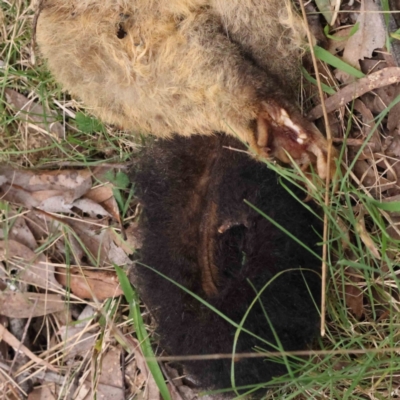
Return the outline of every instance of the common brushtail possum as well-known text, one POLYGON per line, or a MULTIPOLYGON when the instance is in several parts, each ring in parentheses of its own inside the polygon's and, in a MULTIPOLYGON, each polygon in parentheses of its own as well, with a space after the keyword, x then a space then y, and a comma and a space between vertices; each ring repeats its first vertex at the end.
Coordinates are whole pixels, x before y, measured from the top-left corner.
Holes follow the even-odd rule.
POLYGON ((299 78, 300 49, 298 37, 302 30, 302 23, 284 0, 41 0, 37 26, 37 39, 40 49, 56 79, 71 93, 81 98, 92 113, 105 121, 127 129, 168 137, 175 133, 185 136, 196 134, 210 135, 216 132, 225 132, 249 144, 251 152, 257 156, 272 156, 284 162, 294 159, 301 166, 313 165, 321 177, 325 177, 327 170, 327 142, 314 125, 302 117, 295 100, 296 84, 299 78))
MULTIPOLYGON (((144 209, 142 225, 144 237, 141 259, 134 271, 135 281, 142 297, 156 319, 162 347, 171 355, 232 354, 236 328, 191 295, 145 266, 150 266, 205 300, 238 325, 250 307, 243 327, 263 340, 258 339, 245 332, 240 332, 235 353, 252 352, 256 345, 265 350, 276 350, 278 336, 282 348, 288 351, 306 348, 317 335, 319 314, 316 306, 320 297, 320 248, 321 222, 312 205, 305 206, 301 200, 305 192, 287 182, 283 183, 299 198, 295 199, 279 182, 278 176, 264 164, 252 159, 242 152, 245 148, 241 142, 227 135, 199 136, 190 138, 178 137, 172 140, 161 140, 146 152, 134 178, 144 209), (302 242, 308 250, 267 219, 262 212, 302 242), (260 298, 252 304, 258 292, 260 298)), ((186 361, 184 365, 186 370, 202 389, 232 388, 230 376, 231 359, 203 361, 186 361)), ((235 384, 239 386, 262 383, 288 371, 282 362, 259 358, 235 361, 235 384)))

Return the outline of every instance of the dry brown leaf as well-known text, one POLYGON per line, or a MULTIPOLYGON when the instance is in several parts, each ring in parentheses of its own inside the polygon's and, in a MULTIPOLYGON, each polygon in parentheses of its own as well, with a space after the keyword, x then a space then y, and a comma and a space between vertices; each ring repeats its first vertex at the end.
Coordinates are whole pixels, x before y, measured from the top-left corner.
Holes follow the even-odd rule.
POLYGON ((343 60, 356 68, 360 68, 359 61, 360 60, 371 57, 374 50, 385 46, 386 34, 386 30, 383 15, 379 12, 381 10, 378 4, 373 0, 362 0, 361 6, 357 21, 359 25, 358 30, 348 39, 343 55, 343 60))
MULTIPOLYGON (((373 155, 373 159, 376 165, 381 168, 388 180, 394 183, 396 183, 397 179, 397 175, 392 162, 389 158, 384 156, 384 154, 380 153, 374 153, 373 155)), ((398 160, 395 160, 394 163, 398 165, 398 160)))
POLYGON ((97 398, 121 400, 125 400, 125 389, 120 362, 121 358, 121 349, 113 347, 112 346, 102 359, 101 366, 101 370, 96 372, 99 377, 99 381, 95 383, 96 393, 93 393, 93 383, 87 380, 82 384, 75 398, 78 398, 90 400, 96 396, 97 398))
POLYGON ((364 218, 365 217, 361 216, 357 219, 357 221, 355 225, 355 229, 357 233, 366 247, 370 250, 371 254, 379 260, 381 259, 380 253, 372 239, 365 226, 364 218))
MULTIPOLYGON (((387 125, 389 132, 389 134, 395 136, 399 137, 400 123, 399 117, 400 111, 400 105, 398 102, 395 106, 390 109, 388 117, 388 121, 387 125)), ((393 96, 393 100, 398 95, 400 94, 400 89, 399 85, 395 85, 395 89, 390 93, 391 95, 394 91, 396 95, 396 96, 393 96)), ((393 88, 393 86, 390 87, 393 88)))
POLYGON ((23 293, 8 290, 0 292, 0 314, 12 318, 16 317, 21 318, 25 318, 41 316, 64 310, 65 306, 65 301, 61 296, 56 294, 34 293, 27 292, 23 293))
MULTIPOLYGON (((172 400, 184 400, 182 396, 178 390, 176 386, 175 386, 169 382, 168 381, 167 386, 172 400)), ((188 398, 187 396, 186 398, 188 398)))
POLYGON ((97 219, 93 225, 87 217, 85 220, 75 220, 69 219, 65 221, 72 229, 82 242, 86 253, 88 252, 91 255, 92 261, 88 256, 90 264, 99 267, 104 266, 108 261, 108 253, 110 248, 111 238, 108 232, 109 228, 99 229, 98 223, 97 219))
POLYGON ((66 286, 69 284, 71 292, 73 293, 78 297, 84 299, 91 299, 94 297, 100 301, 112 297, 117 297, 123 294, 122 289, 120 288, 118 279, 116 273, 109 271, 103 271, 99 270, 95 271, 91 270, 83 270, 77 267, 72 267, 66 275, 65 269, 57 268, 57 279, 61 285, 66 286))
POLYGON ((93 350, 98 334, 98 330, 92 333, 83 331, 85 330, 81 327, 77 327, 65 326, 60 328, 58 333, 61 337, 63 342, 63 359, 66 361, 75 359, 76 357, 80 357, 85 358, 87 355, 87 353, 93 350))
MULTIPOLYGON (((31 210, 23 214, 23 217, 26 224, 37 242, 42 242, 48 239, 48 237, 57 235, 61 231, 64 226, 60 218, 37 210, 31 210)), ((57 241, 56 245, 58 245, 62 241, 57 241)))
MULTIPOLYGON (((80 390, 87 392, 86 396, 82 397, 79 393, 77 399, 92 400, 95 398, 102 399, 125 400, 125 396, 124 389, 119 388, 108 385, 104 385, 100 383, 96 385, 96 393, 97 397, 94 397, 91 388, 92 384, 88 382, 84 382, 82 386, 84 387, 80 390)), ((158 398, 152 399, 157 400, 158 398)))
POLYGON ((90 199, 86 198, 81 198, 73 202, 73 206, 79 209, 84 213, 88 215, 93 218, 106 217, 111 217, 111 216, 101 205, 90 199))
POLYGON ((62 197, 63 193, 63 191, 61 190, 56 190, 49 189, 45 190, 39 190, 31 192, 33 197, 40 203, 41 202, 45 201, 50 198, 57 197, 62 197))
POLYGON ((58 389, 53 386, 57 386, 54 384, 45 384, 40 387, 34 388, 34 389, 28 396, 28 400, 56 400, 56 396, 57 390, 58 389))
POLYGON ((83 329, 84 328, 91 324, 91 322, 90 322, 94 317, 96 315, 96 311, 94 307, 89 304, 87 304, 84 308, 79 314, 73 326, 79 328, 83 329))
POLYGON ((54 276, 54 266, 49 262, 44 254, 36 254, 26 246, 13 240, 6 241, 0 241, 0 260, 6 260, 10 268, 17 269, 19 280, 25 283, 38 286, 48 290, 56 290, 62 287, 60 285, 56 280, 54 276))
MULTIPOLYGON (((394 226, 390 225, 388 225, 386 230, 387 234, 393 239, 396 240, 400 240, 400 236, 397 229, 394 229, 394 226)), ((396 216, 392 216, 392 223, 395 225, 400 226, 400 217, 396 216)), ((400 195, 396 196, 392 197, 394 198, 386 199, 385 203, 386 202, 397 201, 400 201, 400 195)))
POLYGON ((353 284, 347 284, 346 282, 345 289, 345 297, 346 305, 354 315, 358 319, 360 319, 364 313, 363 300, 363 293, 361 289, 355 284, 359 282, 359 279, 353 276, 354 275, 349 275, 348 278, 355 283, 353 284))
POLYGON ((117 234, 118 238, 114 238, 115 243, 120 247, 124 249, 127 254, 133 254, 134 251, 141 248, 143 243, 143 235, 139 227, 139 222, 131 222, 125 230, 126 238, 126 242, 121 239, 117 234))
MULTIPOLYGON (((73 206, 73 203, 66 203, 63 195, 56 195, 45 199, 40 202, 36 207, 37 208, 46 212, 51 213, 70 213, 73 206)), ((49 194, 55 191, 46 191, 49 194)), ((43 192, 40 193, 44 193, 45 191, 41 191, 43 192)))
POLYGON ((352 366, 351 361, 337 361, 333 364, 332 369, 335 371, 339 371, 350 368, 352 366))
MULTIPOLYGON (((179 387, 179 391, 182 395, 184 400, 214 400, 215 396, 209 395, 204 395, 200 397, 196 391, 196 390, 186 385, 184 385, 179 387)), ((218 400, 218 396, 216 399, 218 400)), ((173 399, 175 400, 174 396, 173 399)), ((170 385, 167 386, 170 387, 170 385)), ((223 399, 223 398, 224 397, 220 398, 223 399)))
POLYGON ((351 35, 352 27, 346 27, 335 31, 334 35, 335 39, 339 38, 342 40, 335 40, 333 39, 329 40, 327 49, 330 53, 335 55, 339 52, 344 50, 345 46, 346 46, 347 40, 350 36, 351 35))
POLYGON ((97 339, 99 331, 99 327, 97 324, 93 324, 93 318, 96 312, 93 307, 87 305, 79 315, 73 326, 65 324, 61 326, 57 334, 60 336, 63 343, 63 358, 66 360, 72 360, 77 357, 86 358, 88 352, 93 351, 95 343, 97 339))
POLYGON ((106 354, 102 358, 100 375, 99 380, 100 383, 106 385, 115 387, 123 390, 124 386, 124 378, 122 372, 121 363, 122 351, 120 347, 110 347, 106 354))
MULTIPOLYGON (((33 234, 26 223, 24 217, 18 216, 14 220, 11 228, 8 233, 8 239, 16 241, 24 245, 33 251, 37 248, 37 243, 33 234)), ((0 236, 2 240, 5 237, 0 236)))
POLYGON ((85 258, 86 254, 79 241, 79 238, 75 237, 73 232, 68 231, 67 233, 68 239, 62 240, 57 241, 56 246, 57 250, 62 254, 66 254, 66 250, 70 253, 71 257, 71 264, 80 265, 85 258))
MULTIPOLYGON (((368 93, 362 96, 363 101, 373 114, 377 114, 386 110, 388 106, 400 93, 400 85, 391 85, 375 89, 373 93, 368 93)), ((400 123, 398 118, 400 111, 400 103, 397 103, 390 109, 387 120, 387 128, 389 135, 394 135, 399 128, 400 123)), ((377 59, 366 59, 361 62, 363 72, 369 73, 371 71, 381 70, 387 67, 394 66, 396 64, 377 59)))
MULTIPOLYGON (((86 382, 81 382, 80 380, 79 384, 79 388, 77 392, 77 393, 74 394, 74 400, 85 400, 87 395, 87 394, 91 394, 91 385, 86 382)), ((90 397, 93 399, 94 396, 90 397)))
POLYGON ((82 197, 85 193, 89 191, 92 185, 91 173, 89 169, 83 170, 68 170, 46 171, 38 171, 15 169, 6 165, 0 165, 0 175, 7 179, 8 184, 22 187, 25 191, 34 192, 45 190, 54 190, 59 191, 64 194, 65 201, 68 203, 72 203, 75 199, 82 197))
POLYGON ((53 134, 58 138, 62 138, 64 134, 63 126, 56 120, 56 113, 48 109, 44 109, 41 105, 30 100, 28 98, 12 89, 6 88, 5 93, 7 103, 13 107, 13 111, 17 112, 19 118, 25 121, 33 124, 44 130, 53 134))
POLYGON ((41 395, 43 388, 34 388, 34 389, 30 394, 29 392, 27 400, 41 400, 41 395))
POLYGON ((112 241, 110 244, 110 250, 109 248, 108 258, 111 263, 114 264, 121 266, 124 265, 131 265, 132 263, 125 251, 125 250, 118 246, 112 241))
POLYGON ((120 218, 118 205, 114 197, 112 189, 114 187, 109 183, 104 185, 93 188, 88 192, 86 193, 85 197, 92 200, 97 203, 103 205, 104 209, 108 211, 110 215, 112 215, 116 221, 120 222, 120 218))
POLYGON ((393 156, 399 158, 400 160, 400 130, 396 130, 395 135, 394 137, 388 138, 387 137, 386 142, 385 144, 387 148, 386 147, 386 152, 389 156, 393 156))
POLYGON ((108 211, 119 224, 121 224, 121 222, 118 205, 114 197, 111 198, 103 202, 102 203, 103 207, 108 211))
POLYGON ((99 230, 98 224, 98 220, 95 221, 95 225, 89 223, 88 218, 84 221, 74 220, 70 219, 66 221, 80 239, 88 252, 91 254, 93 261, 90 263, 94 266, 101 267, 108 263, 120 265, 131 264, 130 260, 123 248, 118 247, 114 242, 116 235, 112 227, 105 227, 99 230))
POLYGON ((343 250, 347 250, 349 248, 349 244, 351 243, 350 237, 349 230, 348 226, 346 225, 344 221, 341 217, 337 216, 336 220, 340 233, 340 239, 343 250))
POLYGON ((37 208, 39 202, 33 197, 31 193, 18 186, 12 186, 7 183, 3 183, 0 187, 0 192, 2 200, 8 201, 13 204, 21 205, 28 209, 37 208))
POLYGON ((362 116, 363 124, 362 128, 363 130, 364 138, 367 138, 370 134, 373 129, 372 135, 369 141, 369 144, 373 144, 373 148, 375 152, 379 152, 381 149, 381 137, 378 130, 375 125, 374 121, 374 117, 372 113, 366 106, 362 101, 357 99, 354 103, 354 109, 359 112, 362 116))
POLYGON ((142 391, 145 384, 145 380, 144 375, 139 372, 135 358, 125 366, 125 380, 128 391, 131 398, 135 398, 139 397, 139 393, 142 391))
MULTIPOLYGON (((80 201, 79 198, 90 189, 91 183, 90 171, 86 170, 82 171, 73 171, 69 170, 59 171, 43 171, 39 173, 31 171, 13 169, 7 166, 0 166, 0 176, 3 177, 1 186, 2 198, 12 203, 22 205, 29 209, 36 208, 43 210, 50 213, 70 213, 76 202, 79 208, 80 201)), ((103 208, 97 205, 92 205, 92 209, 97 206, 99 208, 98 213, 106 214, 103 208)))
MULTIPOLYGON (((37 241, 42 241, 53 235, 67 235, 66 239, 57 240, 55 244, 58 252, 62 255, 67 251, 66 246, 68 246, 68 250, 72 256, 71 264, 87 264, 87 260, 83 262, 86 255, 87 255, 81 243, 87 248, 88 243, 92 245, 92 250, 97 252, 102 242, 96 236, 93 229, 98 229, 98 220, 93 221, 96 225, 94 228, 91 220, 87 218, 82 221, 59 217, 36 211, 30 211, 24 215, 25 220, 29 228, 37 241)), ((107 253, 102 249, 101 255, 104 263, 106 259, 107 253)), ((95 260, 99 256, 96 252, 95 260)), ((61 255, 60 259, 63 259, 61 255)))
POLYGON ((371 166, 366 160, 360 160, 355 162, 354 169, 353 169, 355 174, 359 179, 361 184, 367 189, 375 196, 379 193, 383 192, 391 188, 396 185, 396 181, 391 181, 379 175, 371 166))
POLYGON ((88 191, 85 195, 86 198, 90 199, 99 204, 113 197, 112 185, 111 184, 108 184, 96 187, 95 187, 88 191))
MULTIPOLYGON (((358 79, 357 81, 346 86, 324 101, 328 113, 333 111, 343 106, 347 103, 359 97, 364 94, 377 88, 382 87, 400 82, 400 68, 396 67, 389 67, 373 73, 363 78, 358 79)), ((322 116, 322 105, 318 105, 311 110, 311 111, 308 115, 309 120, 314 120, 322 116)))
POLYGON ((141 350, 139 341, 131 336, 129 340, 135 344, 135 355, 137 366, 141 372, 144 376, 146 381, 146 389, 145 393, 144 398, 148 400, 156 400, 160 399, 160 393, 156 383, 151 373, 149 372, 146 360, 141 350))
MULTIPOLYGON (((349 36, 345 42, 342 59, 346 62, 356 68, 363 70, 364 61, 372 61, 376 64, 378 60, 368 60, 373 54, 374 50, 384 48, 386 39, 386 29, 383 15, 377 11, 381 11, 380 6, 373 0, 366 0, 361 3, 360 11, 357 15, 357 21, 353 22, 358 24, 358 29, 354 34, 349 36)), ((355 80, 354 76, 347 73, 342 70, 338 69, 335 73, 336 78, 343 83, 349 83, 355 80)), ((373 70, 368 68, 367 73, 373 70)), ((386 66, 395 66, 394 62, 393 64, 386 66)))
POLYGON ((170 393, 173 400, 177 400, 194 399, 197 397, 196 396, 192 389, 184 385, 182 381, 182 377, 176 369, 165 363, 162 367, 164 375, 168 380, 167 385, 170 393), (182 397, 181 390, 184 394, 184 397, 182 397), (189 390, 189 393, 186 392, 189 390))

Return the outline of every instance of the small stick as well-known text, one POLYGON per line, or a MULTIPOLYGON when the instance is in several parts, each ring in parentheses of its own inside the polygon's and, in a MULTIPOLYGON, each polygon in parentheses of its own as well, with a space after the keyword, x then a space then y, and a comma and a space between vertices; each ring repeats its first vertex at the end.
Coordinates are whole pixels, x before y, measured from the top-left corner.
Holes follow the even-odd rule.
POLYGON ((198 355, 174 356, 162 356, 146 357, 146 361, 188 361, 186 360, 195 361, 229 359, 233 359, 236 361, 243 359, 268 358, 276 357, 305 356, 323 356, 346 355, 382 354, 387 353, 399 353, 400 347, 390 347, 388 348, 353 349, 322 350, 308 350, 288 351, 254 352, 234 353, 236 354, 228 353, 198 355))
MULTIPOLYGON (((328 144, 327 159, 327 166, 328 164, 325 186, 325 200, 324 198, 325 207, 328 207, 330 202, 329 195, 330 173, 332 142, 331 132, 328 120, 320 78, 317 62, 315 55, 310 31, 303 1, 301 0, 300 5, 306 29, 308 41, 310 45, 310 50, 312 58, 314 70, 315 70, 318 89, 322 107, 326 132, 328 144)), ((324 213, 323 243, 322 254, 322 276, 321 299, 321 323, 320 328, 321 336, 325 336, 325 324, 326 302, 325 296, 327 273, 327 265, 326 261, 327 257, 327 247, 328 225, 328 220, 327 213, 324 213)))

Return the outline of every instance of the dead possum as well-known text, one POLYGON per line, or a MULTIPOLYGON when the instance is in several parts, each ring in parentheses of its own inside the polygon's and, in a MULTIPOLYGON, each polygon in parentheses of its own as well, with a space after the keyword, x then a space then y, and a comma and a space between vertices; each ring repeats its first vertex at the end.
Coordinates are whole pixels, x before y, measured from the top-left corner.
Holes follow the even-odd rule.
POLYGON ((92 113, 101 119, 127 129, 168 137, 175 133, 188 137, 194 133, 208 135, 218 132, 225 132, 249 144, 254 155, 273 156, 284 162, 290 162, 287 152, 301 167, 313 164, 322 178, 327 174, 327 143, 315 126, 303 118, 294 100, 299 73, 300 50, 298 38, 302 25, 285 1, 277 0, 41 0, 37 27, 37 41, 51 71, 69 92, 81 98, 92 113))
MULTIPOLYGON (((150 266, 201 297, 235 323, 239 324, 250 307, 243 327, 263 340, 257 339, 244 331, 240 333, 235 353, 252 352, 256 345, 265 350, 276 350, 276 334, 284 350, 305 349, 317 335, 319 315, 316 306, 320 297, 320 251, 317 244, 320 240, 321 222, 312 211, 312 204, 305 205, 291 195, 278 181, 278 176, 265 165, 250 158, 242 152, 245 147, 236 139, 224 135, 200 136, 189 138, 177 137, 173 140, 162 140, 147 152, 134 179, 144 206, 144 243, 141 253, 141 261, 135 269, 135 281, 142 297, 156 319, 162 347, 171 355, 232 354, 236 328, 193 297, 145 266, 150 266), (307 250, 259 213, 265 214, 304 243, 311 251, 307 250), (246 204, 245 200, 261 211, 259 212, 246 204), (258 292, 260 298, 252 304, 258 292)), ((232 388, 230 376, 231 359, 224 360, 190 361, 183 363, 187 371, 202 389, 232 388)), ((280 358, 277 362, 259 358, 255 359, 242 359, 234 363, 236 386, 263 383, 288 371, 280 358)), ((304 192, 285 181, 286 186, 300 198, 304 198, 304 192)))

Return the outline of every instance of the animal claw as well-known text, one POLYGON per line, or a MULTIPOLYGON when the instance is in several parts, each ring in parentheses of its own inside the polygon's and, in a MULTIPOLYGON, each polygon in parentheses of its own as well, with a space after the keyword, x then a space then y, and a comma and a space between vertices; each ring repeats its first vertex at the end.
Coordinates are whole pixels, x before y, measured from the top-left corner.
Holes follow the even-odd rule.
MULTIPOLYGON (((273 101, 263 101, 261 111, 257 119, 256 144, 256 153, 262 156, 271 156, 285 163, 290 163, 292 159, 303 170, 307 170, 311 165, 315 168, 321 179, 325 179, 330 168, 331 176, 335 173, 336 168, 333 160, 328 163, 328 143, 319 130, 311 123, 301 116, 299 112, 295 111, 290 112, 273 101)), ((335 153, 333 150, 332 155, 334 160, 335 153)))

